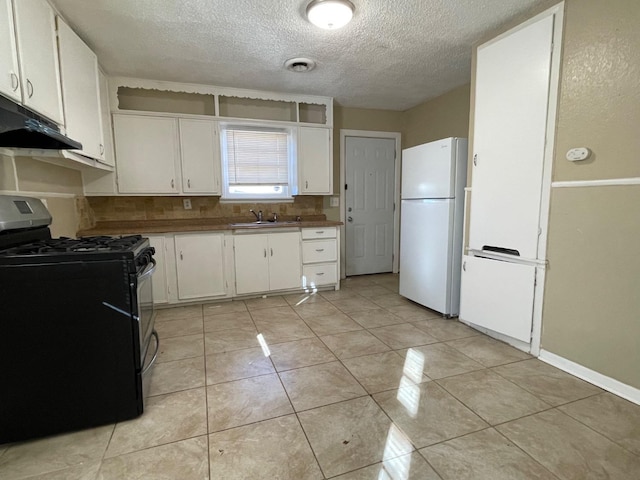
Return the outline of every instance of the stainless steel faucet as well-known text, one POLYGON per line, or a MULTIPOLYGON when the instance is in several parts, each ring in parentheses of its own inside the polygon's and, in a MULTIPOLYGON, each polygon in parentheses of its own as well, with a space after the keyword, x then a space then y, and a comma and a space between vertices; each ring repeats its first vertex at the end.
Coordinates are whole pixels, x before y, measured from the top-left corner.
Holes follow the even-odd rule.
POLYGON ((258 222, 262 222, 263 220, 263 214, 262 210, 259 210, 257 214, 253 209, 250 209, 249 211, 254 214, 258 222))

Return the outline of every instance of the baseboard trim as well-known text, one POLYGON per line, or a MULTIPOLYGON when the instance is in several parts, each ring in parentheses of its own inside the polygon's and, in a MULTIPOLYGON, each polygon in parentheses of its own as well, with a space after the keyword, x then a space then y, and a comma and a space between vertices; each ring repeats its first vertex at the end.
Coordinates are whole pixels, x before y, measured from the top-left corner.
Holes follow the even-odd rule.
POLYGON ((539 359, 568 373, 584 380, 612 393, 628 400, 636 404, 640 405, 640 389, 628 385, 571 361, 543 349, 540 352, 539 359))

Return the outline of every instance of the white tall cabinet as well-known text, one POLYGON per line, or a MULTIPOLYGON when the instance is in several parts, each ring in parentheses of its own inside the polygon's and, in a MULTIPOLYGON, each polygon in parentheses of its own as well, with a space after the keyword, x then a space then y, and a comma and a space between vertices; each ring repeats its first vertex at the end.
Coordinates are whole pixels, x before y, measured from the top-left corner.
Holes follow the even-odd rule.
POLYGON ((477 48, 476 68, 471 196, 467 254, 463 259, 460 318, 464 321, 483 328, 526 350, 536 351, 539 336, 541 295, 544 276, 546 234, 557 89, 559 78, 559 54, 563 8, 561 4, 477 48))

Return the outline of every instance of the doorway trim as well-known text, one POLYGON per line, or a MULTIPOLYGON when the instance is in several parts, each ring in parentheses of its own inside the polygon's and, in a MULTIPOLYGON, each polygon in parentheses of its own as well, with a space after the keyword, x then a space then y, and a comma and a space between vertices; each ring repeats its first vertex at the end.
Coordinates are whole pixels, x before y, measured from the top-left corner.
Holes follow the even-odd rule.
POLYGON ((344 224, 340 226, 341 239, 340 246, 340 266, 341 278, 346 278, 346 236, 345 228, 346 216, 345 193, 344 187, 346 179, 346 137, 378 138, 395 139, 394 175, 394 201, 393 224, 394 231, 393 236, 393 250, 392 273, 399 273, 399 261, 400 217, 399 213, 400 207, 400 182, 401 148, 401 132, 387 132, 360 130, 340 129, 340 179, 339 190, 340 212, 340 221, 344 224))

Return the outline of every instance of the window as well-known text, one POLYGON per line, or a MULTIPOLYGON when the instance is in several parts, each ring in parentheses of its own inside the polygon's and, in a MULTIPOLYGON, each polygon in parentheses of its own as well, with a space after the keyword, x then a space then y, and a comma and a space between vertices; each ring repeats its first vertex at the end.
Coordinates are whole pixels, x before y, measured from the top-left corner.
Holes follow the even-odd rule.
POLYGON ((293 128, 266 127, 250 125, 221 125, 221 147, 223 171, 223 199, 246 200, 290 199, 296 184, 295 179, 295 137, 293 128))

